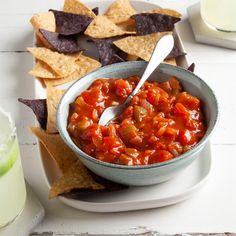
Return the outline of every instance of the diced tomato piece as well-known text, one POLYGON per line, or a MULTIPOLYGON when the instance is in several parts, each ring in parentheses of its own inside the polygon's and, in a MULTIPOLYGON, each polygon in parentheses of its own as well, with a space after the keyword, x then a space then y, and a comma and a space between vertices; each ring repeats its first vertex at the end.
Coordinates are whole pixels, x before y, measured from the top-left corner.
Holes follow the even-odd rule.
POLYGON ((183 130, 182 129, 179 133, 178 138, 179 142, 183 145, 191 145, 195 143, 196 143, 197 140, 196 137, 193 132, 187 129, 183 130))
POLYGON ((178 102, 181 103, 189 109, 191 110, 196 109, 196 110, 200 108, 200 100, 197 98, 191 95, 186 92, 182 92, 179 96, 178 98, 178 102))
POLYGON ((81 137, 85 140, 91 140, 92 142, 92 138, 95 137, 95 138, 98 137, 98 138, 101 137, 102 137, 101 129, 99 125, 97 124, 93 124, 87 128, 83 133, 81 137))
POLYGON ((96 88, 90 90, 84 91, 81 95, 86 103, 87 103, 93 106, 98 106, 105 98, 101 90, 102 89, 100 89, 96 87, 96 88))
POLYGON ((124 151, 124 146, 121 142, 117 137, 104 137, 102 141, 103 142, 102 145, 101 149, 106 152, 109 152, 113 154, 119 154, 119 153, 124 151))
POLYGON ((175 104, 174 109, 174 114, 181 116, 187 116, 189 115, 189 111, 183 104, 178 102, 178 103, 175 104))
POLYGON ((129 83, 128 81, 121 79, 117 79, 119 80, 116 80, 114 84, 115 88, 115 91, 116 95, 122 98, 126 98, 132 91, 133 88, 132 87, 129 83))
POLYGON ((180 131, 176 129, 168 126, 166 129, 164 134, 165 136, 166 137, 172 140, 175 140, 179 132, 180 131))
POLYGON ((157 150, 149 159, 149 164, 157 163, 166 161, 170 160, 174 157, 173 154, 172 155, 169 151, 165 150, 161 150, 159 151, 157 150))
POLYGON ((158 105, 160 97, 161 96, 159 90, 151 89, 149 89, 147 93, 147 101, 153 105, 156 105, 154 106, 158 105))

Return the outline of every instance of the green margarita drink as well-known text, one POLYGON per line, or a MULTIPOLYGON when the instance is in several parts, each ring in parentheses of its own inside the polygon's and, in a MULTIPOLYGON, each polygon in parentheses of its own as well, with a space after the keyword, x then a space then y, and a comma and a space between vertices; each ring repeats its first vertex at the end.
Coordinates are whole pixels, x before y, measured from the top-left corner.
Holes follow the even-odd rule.
POLYGON ((24 178, 22 169, 19 149, 14 122, 12 121, 11 117, 0 108, 0 227, 2 227, 14 220, 17 215, 19 215, 24 207, 26 196, 26 192, 24 178))

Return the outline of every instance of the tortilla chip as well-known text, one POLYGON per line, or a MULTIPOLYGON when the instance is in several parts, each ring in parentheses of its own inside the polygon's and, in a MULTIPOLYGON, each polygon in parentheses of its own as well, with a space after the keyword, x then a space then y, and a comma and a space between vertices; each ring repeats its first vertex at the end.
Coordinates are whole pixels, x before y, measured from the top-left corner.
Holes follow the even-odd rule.
POLYGON ((77 34, 84 31, 91 22, 94 19, 90 17, 84 15, 71 13, 61 11, 53 10, 49 10, 53 12, 56 20, 56 26, 57 32, 61 34, 62 35, 72 35, 77 34))
POLYGON ((49 192, 49 199, 51 199, 61 194, 69 192, 74 189, 85 189, 100 190, 104 189, 104 186, 94 181, 94 180, 91 176, 86 168, 82 165, 80 161, 78 161, 70 167, 67 172, 64 173, 61 178, 54 182, 49 192))
POLYGON ((34 66, 29 72, 29 74, 34 76, 36 77, 45 78, 54 79, 59 78, 61 77, 50 68, 52 67, 50 67, 45 63, 43 61, 37 60, 37 61, 34 66))
POLYGON ((91 23, 88 27, 84 33, 84 34, 94 38, 108 38, 121 35, 129 34, 133 34, 135 32, 132 32, 124 31, 106 17, 104 16, 97 16, 91 23))
POLYGON ((65 91, 61 90, 51 87, 47 87, 47 109, 48 113, 47 124, 47 132, 50 133, 55 133, 59 131, 57 131, 56 120, 56 115, 57 107, 61 98, 65 91))
POLYGON ((136 56, 146 61, 150 61, 149 60, 155 47, 157 42, 158 42, 161 37, 167 34, 172 34, 172 32, 162 32, 160 33, 156 33, 148 35, 142 36, 131 36, 115 41, 114 42, 115 45, 123 51, 131 55, 136 56))
POLYGON ((53 32, 57 31, 56 30, 56 26, 54 14, 51 12, 47 12, 43 13, 39 13, 34 15, 30 20, 31 23, 35 30, 36 35, 37 36, 35 37, 40 39, 40 45, 38 45, 39 40, 37 40, 37 46, 45 46, 49 48, 50 48, 50 46, 47 41, 44 38, 39 31, 40 28, 43 29, 53 32))
MULTIPOLYGON (((99 55, 99 59, 103 66, 111 64, 113 60, 111 59, 114 58, 116 54, 117 55, 120 50, 120 49, 114 46, 113 43, 116 40, 120 39, 120 37, 113 37, 115 38, 103 39, 94 39, 94 42, 98 50, 99 55)), ((118 61, 116 62, 120 61, 117 57, 118 61)), ((120 60, 123 61, 125 60, 120 60)))
POLYGON ((130 19, 126 21, 121 23, 117 24, 118 27, 124 31, 133 32, 131 33, 136 34, 136 30, 135 21, 132 19, 130 19))
POLYGON ((93 12, 96 16, 99 15, 99 9, 100 8, 96 7, 92 9, 93 12))
POLYGON ((187 54, 183 52, 175 45, 170 53, 166 58, 167 59, 176 58, 177 57, 186 55, 187 54))
POLYGON ((132 55, 128 54, 126 60, 129 61, 134 61, 138 60, 139 57, 137 56, 132 55))
POLYGON ((68 75, 73 73, 76 69, 75 58, 70 56, 67 56, 43 47, 40 47, 36 48, 27 48, 28 51, 36 58, 44 62, 52 68, 52 70, 56 72, 59 76, 63 77, 68 76, 68 75))
POLYGON ((177 64, 175 58, 170 58, 172 59, 166 59, 165 58, 164 63, 170 64, 176 66, 177 64))
POLYGON ((156 13, 166 15, 172 16, 177 18, 181 18, 182 16, 182 14, 177 11, 173 10, 174 9, 162 8, 157 8, 152 10, 141 12, 144 13, 156 13))
POLYGON ((43 29, 39 29, 40 32, 50 45, 51 47, 52 48, 60 53, 73 53, 81 51, 82 49, 79 47, 77 39, 74 37, 66 37, 56 32, 51 32, 43 29))
POLYGON ((137 35, 145 35, 158 32, 172 31, 174 28, 174 24, 180 20, 180 18, 173 17, 168 15, 164 15, 155 13, 140 13, 142 14, 133 15, 131 18, 135 20, 137 35))
POLYGON ((48 79, 44 79, 44 83, 45 83, 47 87, 50 86, 55 86, 59 85, 64 84, 71 81, 80 79, 82 77, 96 69, 100 68, 101 66, 101 64, 96 60, 86 56, 80 54, 75 62, 76 64, 76 70, 70 75, 69 76, 54 80, 48 79))
MULTIPOLYGON (((45 45, 43 41, 38 34, 35 34, 36 41, 35 45, 38 47, 47 47, 47 45, 45 45)), ((41 36, 42 38, 42 35, 41 36)))
POLYGON ((116 0, 116 1, 112 3, 105 14, 109 20, 110 19, 113 22, 117 24, 128 20, 132 15, 136 14, 136 10, 131 5, 129 0, 116 0))
POLYGON ((50 155, 55 161, 58 167, 62 173, 65 173, 71 166, 75 164, 78 159, 78 158, 74 153, 65 143, 59 134, 49 134, 45 131, 37 127, 30 127, 31 132, 36 136, 48 152, 50 155))
POLYGON ((45 130, 46 130, 47 122, 47 108, 46 99, 25 99, 19 98, 18 101, 24 104, 30 108, 31 108, 35 115, 39 123, 41 128, 45 130))
POLYGON ((186 69, 192 72, 194 72, 195 68, 195 63, 193 63, 186 69))
POLYGON ((96 17, 96 16, 93 11, 86 6, 81 2, 78 0, 65 0, 64 3, 63 11, 66 12, 77 14, 79 14, 87 16, 94 18, 96 17))

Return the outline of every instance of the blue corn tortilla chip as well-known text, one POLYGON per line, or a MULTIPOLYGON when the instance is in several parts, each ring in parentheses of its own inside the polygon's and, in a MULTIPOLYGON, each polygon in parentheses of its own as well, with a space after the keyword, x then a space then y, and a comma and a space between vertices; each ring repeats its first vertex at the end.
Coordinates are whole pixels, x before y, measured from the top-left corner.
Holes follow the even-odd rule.
POLYGON ((172 50, 166 58, 166 59, 170 59, 175 58, 177 57, 186 55, 186 53, 181 51, 176 45, 175 45, 172 50))
POLYGON ((39 29, 39 30, 43 36, 55 51, 57 51, 61 53, 75 53, 81 51, 81 49, 78 44, 78 42, 76 38, 72 36, 65 36, 58 34, 60 33, 48 31, 43 29, 39 29))
POLYGON ((47 124, 47 106, 46 99, 33 99, 35 100, 29 99, 25 99, 19 98, 18 101, 24 104, 30 108, 31 108, 35 115, 39 123, 41 128, 45 130, 46 130, 47 124))
POLYGON ((64 35, 72 35, 77 34, 84 31, 91 22, 93 19, 90 17, 83 15, 77 14, 54 10, 50 9, 49 11, 52 11, 54 14, 56 22, 56 30, 59 34, 64 35))
POLYGON ((99 15, 99 8, 97 7, 93 8, 92 10, 96 16, 99 15))
POLYGON ((186 69, 192 72, 194 72, 195 68, 195 63, 193 63, 186 69))
POLYGON ((122 51, 114 45, 113 44, 114 41, 120 39, 120 37, 112 37, 114 38, 102 39, 93 39, 94 42, 98 50, 99 55, 99 59, 103 66, 116 63, 119 62, 125 61, 122 54, 122 51))
POLYGON ((137 35, 145 35, 158 32, 171 31, 174 29, 174 24, 180 20, 180 18, 174 17, 172 16, 155 13, 140 13, 142 14, 137 14, 130 17, 133 19, 134 19, 137 33, 137 35))

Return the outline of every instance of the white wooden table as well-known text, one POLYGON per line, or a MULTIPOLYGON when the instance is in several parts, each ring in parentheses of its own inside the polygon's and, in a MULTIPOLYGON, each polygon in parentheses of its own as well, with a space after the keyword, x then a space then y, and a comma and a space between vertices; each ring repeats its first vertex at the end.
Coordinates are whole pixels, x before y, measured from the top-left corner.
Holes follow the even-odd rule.
POLYGON ((35 233, 52 232, 44 235, 61 234, 69 235, 80 234, 102 234, 151 233, 157 232, 166 233, 203 232, 236 232, 236 124, 235 120, 236 110, 236 51, 199 44, 195 42, 190 26, 186 17, 186 8, 197 1, 191 0, 156 0, 157 4, 178 10, 184 14, 184 19, 179 25, 180 34, 190 62, 196 62, 196 73, 207 81, 213 88, 219 100, 221 115, 218 127, 212 138, 213 168, 211 177, 207 184, 192 198, 182 203, 172 206, 162 208, 122 213, 110 213, 106 214, 83 212, 67 207, 57 200, 48 201, 47 197, 48 189, 44 177, 40 162, 35 139, 27 130, 27 126, 34 123, 34 116, 28 109, 17 102, 17 97, 34 98, 34 81, 27 73, 32 64, 32 57, 25 51, 27 46, 32 45, 33 33, 31 26, 28 22, 32 14, 36 12, 46 11, 50 8, 57 8, 62 5, 62 0, 23 0, 19 1, 13 0, 1 1, 0 14, 0 105, 10 112, 16 121, 21 150, 23 166, 25 177, 46 209, 46 216, 43 222, 35 229, 35 233))

